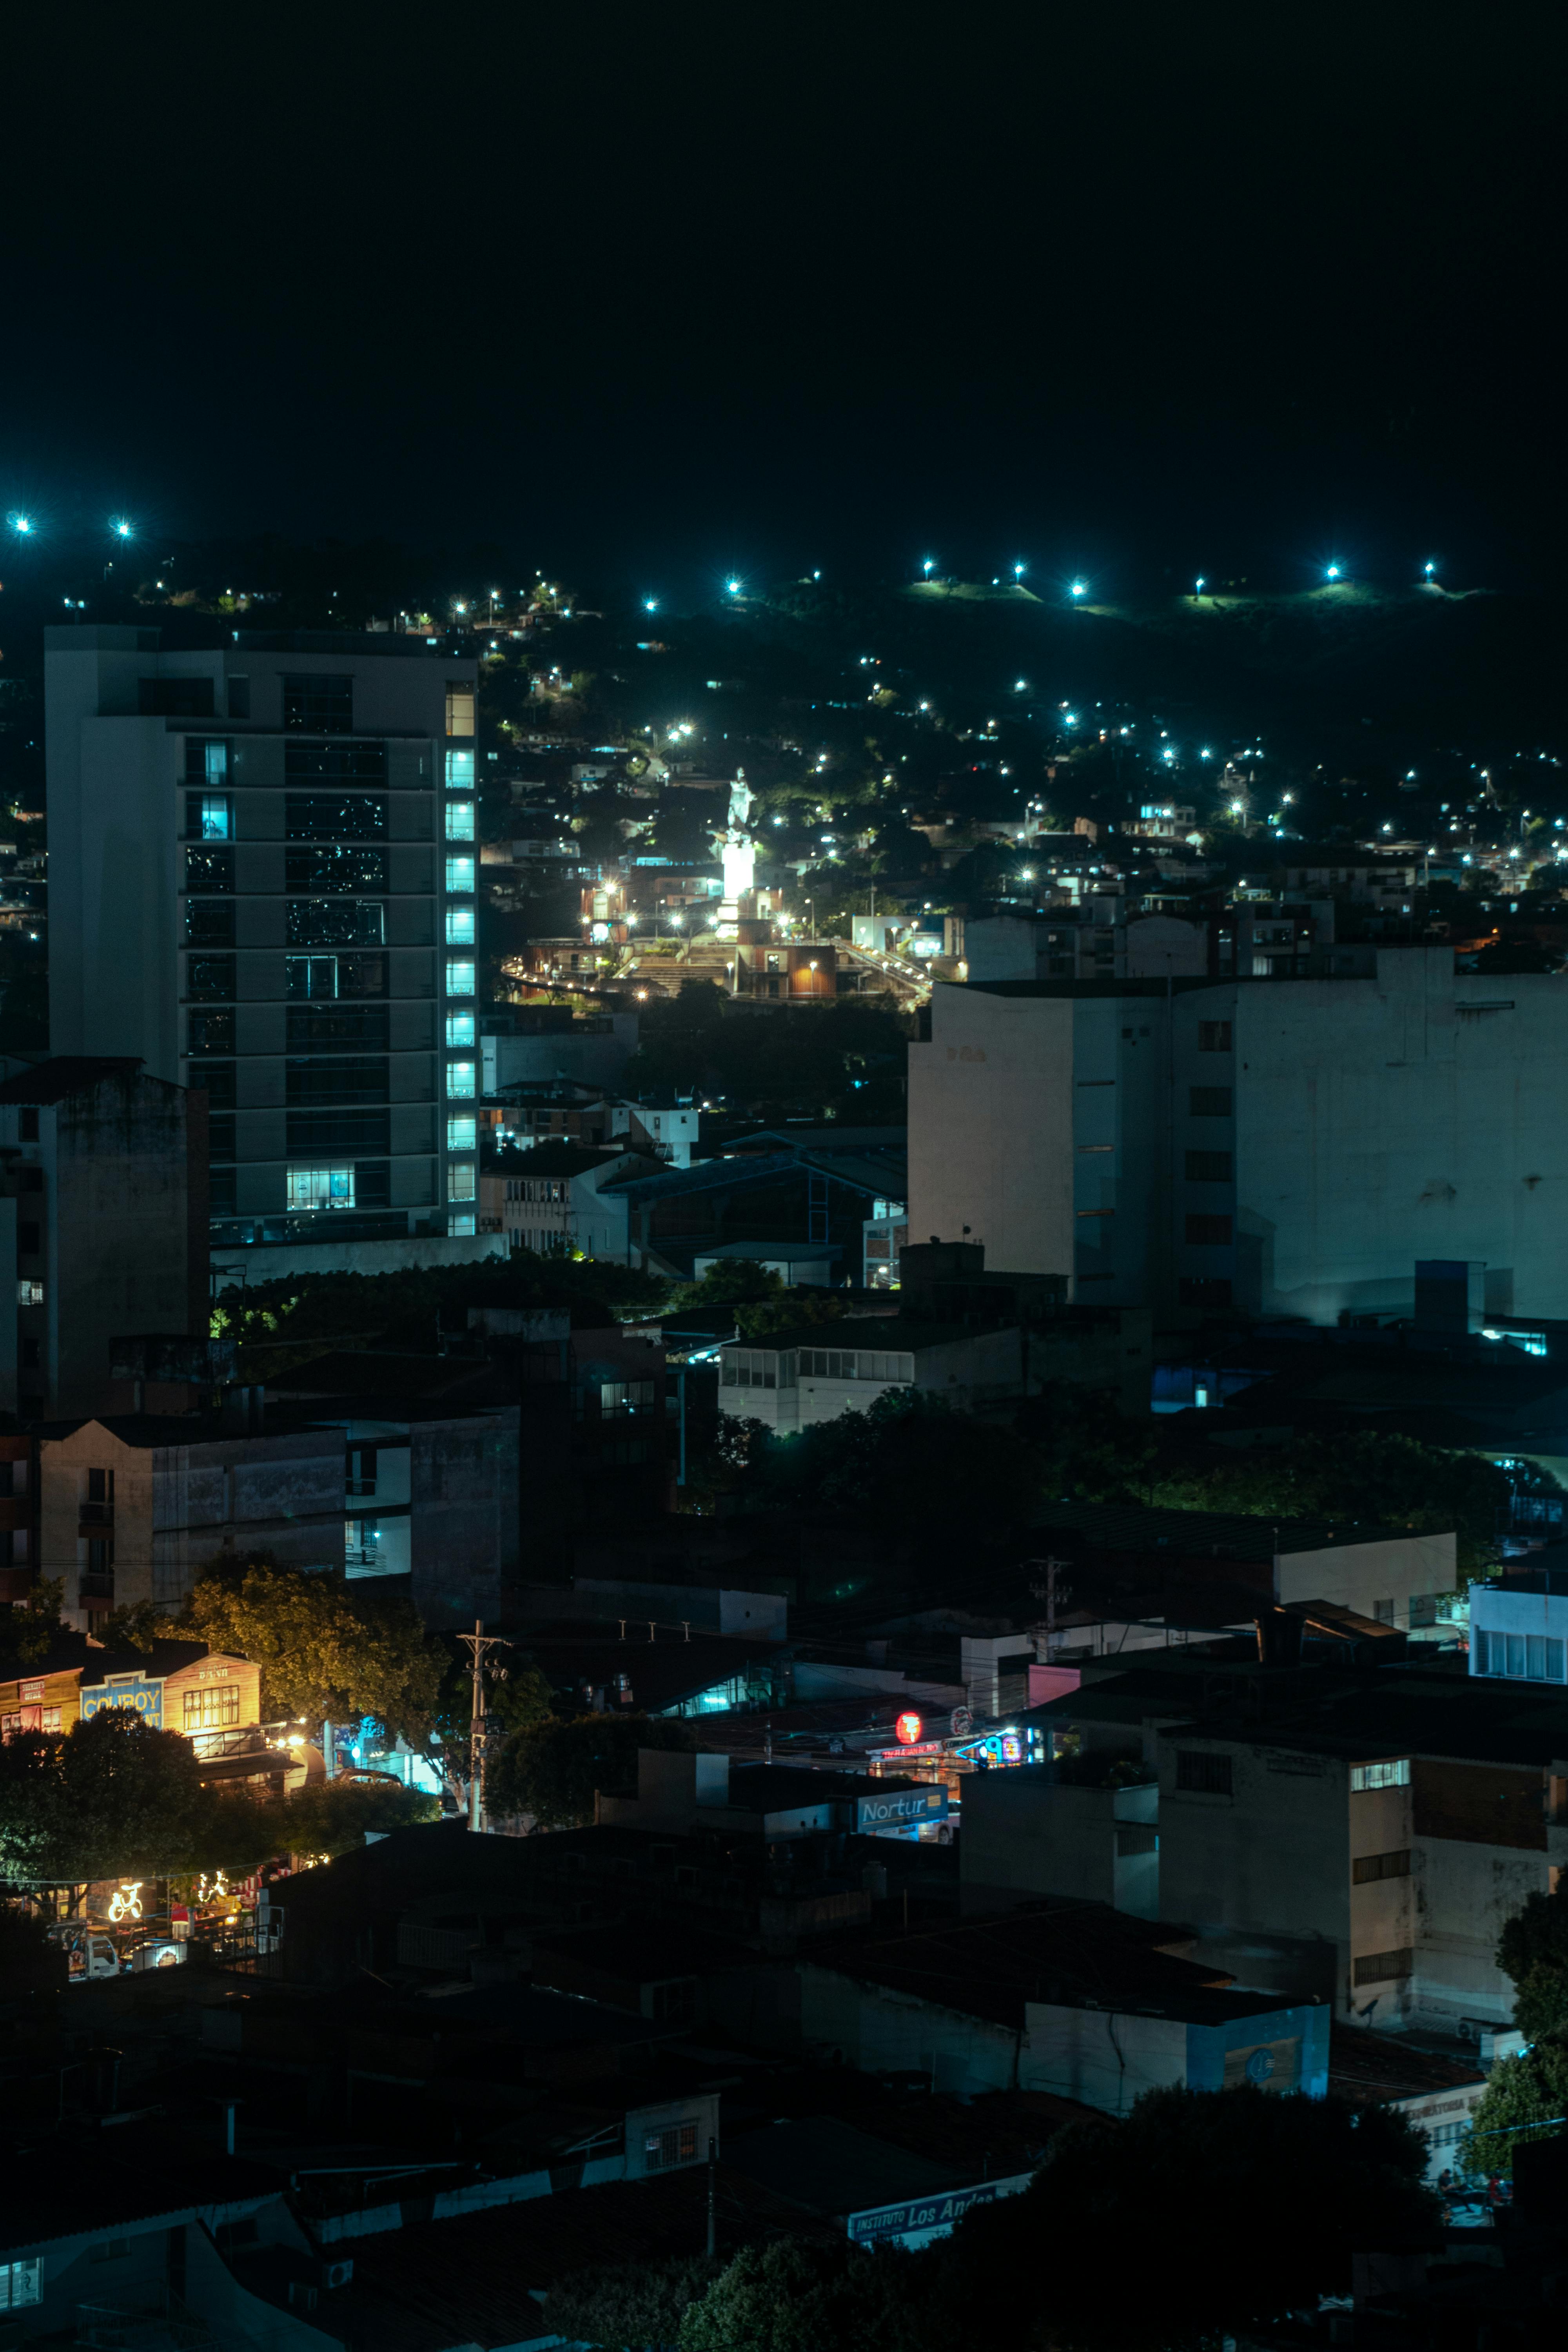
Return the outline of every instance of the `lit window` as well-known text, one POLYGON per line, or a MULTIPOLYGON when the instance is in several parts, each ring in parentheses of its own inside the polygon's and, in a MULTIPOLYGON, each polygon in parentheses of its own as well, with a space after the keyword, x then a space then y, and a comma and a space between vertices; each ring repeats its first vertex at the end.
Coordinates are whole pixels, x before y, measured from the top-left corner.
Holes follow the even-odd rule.
POLYGON ((475 784, 475 754, 471 749, 462 750, 448 748, 446 753, 445 767, 445 782, 447 789, 472 792, 475 784))
POLYGON ((447 1148, 449 1152, 473 1152, 477 1148, 477 1121, 473 1116, 456 1116, 448 1118, 447 1124, 447 1148))
POLYGON ((475 909, 471 907, 449 907, 447 911, 446 923, 446 940, 447 945, 471 945, 475 943, 475 909))
POLYGON ((352 1165, 328 1168, 289 1168, 287 1172, 287 1204, 289 1210, 303 1211, 352 1208, 354 1204, 354 1171, 352 1165))
POLYGON ((234 837, 232 803, 226 795, 203 793, 200 797, 199 829, 201 838, 206 840, 228 840, 234 837))
POLYGON ((477 1229, 475 1213, 471 1212, 453 1213, 448 1218, 448 1233, 453 1235, 463 1236, 475 1234, 477 1229))
POLYGON ((449 1098, 473 1098, 476 1094, 476 1065, 471 1061, 454 1061, 447 1066, 447 1090, 449 1098))
POLYGON ((41 1307, 45 1302, 45 1288, 42 1282, 25 1278, 17 1282, 17 1305, 25 1307, 41 1307))
POLYGON ((1410 1759, 1351 1766, 1350 1785, 1352 1792, 1361 1792, 1387 1788, 1409 1786, 1411 1775, 1410 1759))
POLYGON ((448 997, 473 996, 476 992, 476 964, 471 959, 447 959, 446 965, 446 992, 448 997))
POLYGON ((0 2263, 0 2310, 16 2309, 37 2305, 41 2300, 42 2259, 37 2258, 0 2263))
POLYGON ((476 1170, 472 1160, 449 1162, 447 1170, 447 1197, 450 1202, 468 1202, 476 1198, 476 1170))
POLYGON ((473 893, 475 887, 475 861, 471 856, 448 856, 445 862, 446 889, 448 894, 473 893))
POLYGON ((471 737, 475 732, 476 709, 476 691, 472 686, 462 681, 447 684, 446 691, 446 731, 448 736, 471 737))
POLYGON ((447 840, 463 842, 475 840, 475 803, 468 800, 454 800, 447 803, 445 811, 445 832, 447 840))
POLYGON ((446 1024, 446 1045, 449 1047, 472 1047, 476 1042, 476 1018, 471 1012, 448 1013, 446 1024))

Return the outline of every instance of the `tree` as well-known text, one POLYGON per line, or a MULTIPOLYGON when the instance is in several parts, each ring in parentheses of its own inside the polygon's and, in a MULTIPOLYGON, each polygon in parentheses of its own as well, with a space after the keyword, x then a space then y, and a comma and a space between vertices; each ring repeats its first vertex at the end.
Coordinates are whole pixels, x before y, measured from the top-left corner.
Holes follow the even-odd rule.
POLYGON ((440 1817, 440 1799, 388 1779, 379 1784, 340 1780, 310 1783, 294 1793, 246 1807, 256 1818, 253 1831, 241 1822, 233 1825, 237 1837, 243 1843, 247 1833, 255 1862, 285 1852, 332 1856, 362 1848, 367 1832, 382 1835, 440 1817))
POLYGON ((302 1718, 314 1737, 324 1723, 370 1717, 415 1743, 424 1740, 433 1725, 446 1655, 428 1637, 406 1599, 353 1599, 340 1577, 286 1570, 266 1558, 254 1558, 235 1567, 214 1562, 186 1601, 179 1630, 207 1641, 215 1650, 238 1654, 260 1664, 264 1718, 302 1718))
POLYGON ((852 1509, 893 1528, 918 1530, 971 1521, 978 1508, 990 1525, 1005 1525, 1024 1516, 1038 1490, 1038 1477, 1032 1452, 1014 1433, 957 1410, 931 1392, 909 1388, 885 1391, 863 1412, 849 1411, 809 1429, 748 1447, 746 1484, 757 1502, 852 1509))
POLYGON ((485 1784, 490 1810, 531 1815, 539 1828, 552 1831, 593 1822, 595 1792, 621 1795, 636 1794, 638 1748, 693 1751, 698 1744, 694 1727, 681 1719, 628 1715, 593 1714, 537 1723, 513 1733, 489 1768, 485 1784))
POLYGON ((1522 2142, 1557 2136, 1568 2116, 1568 2041, 1555 2034, 1543 2037, 1517 2055, 1496 2062, 1458 2147, 1458 2162, 1466 2172, 1511 2177, 1513 2149, 1522 2142))
POLYGON ((1496 1954, 1497 1966, 1515 1983, 1514 2022, 1532 2042, 1555 2033, 1568 2038, 1568 1896, 1561 1889, 1550 1894, 1534 1892, 1527 1897, 1524 1906, 1503 1925, 1496 1954))
POLYGON ((1307 1435, 1276 1450, 1248 1454, 1212 1469, 1168 1475, 1154 1485, 1152 1500, 1169 1507, 1397 1528, 1415 1534, 1456 1530, 1458 1573, 1462 1581, 1482 1572, 1495 1557, 1498 1530, 1506 1518, 1515 1485, 1543 1492, 1556 1491, 1556 1482, 1542 1472, 1521 1469, 1508 1474, 1475 1453, 1434 1446, 1404 1435, 1361 1432, 1327 1436, 1307 1435))
POLYGON ((195 1854, 208 1813, 194 1749, 182 1736, 152 1727, 128 1710, 110 1706, 73 1725, 68 1735, 25 1733, 0 1746, 0 1871, 12 1879, 79 1880, 200 1865, 195 1854))
POLYGON ((991 2329, 1001 2339, 1104 2352, 1183 2352, 1222 2336, 1258 2333, 1350 2286, 1352 2252, 1412 2250, 1436 2241, 1439 2202, 1424 2186, 1426 2142, 1403 2117, 1379 2106, 1358 2110, 1339 2100, 1269 2095, 1247 2086, 1214 2092, 1170 2088, 1144 2093, 1120 2126, 1090 2121, 1068 2126, 1050 2140, 1046 2163, 1026 2192, 966 2216, 942 2263, 946 2294, 959 2305, 988 2282, 991 2329), (1074 2254, 1041 2282, 1037 2252, 1047 2237, 1074 2254))
POLYGON ((928 2258, 887 2246, 869 2251, 850 2243, 787 2238, 742 2250, 700 2299, 689 2303, 680 2322, 679 2352, 926 2352, 958 2339, 944 2327, 938 2329, 921 2291, 931 2266, 928 2258))
POLYGON ((64 1593, 64 1580, 41 1578, 31 1588, 25 1601, 0 1612, 0 1667, 13 1673, 37 1664, 67 1631, 60 1615, 64 1593))
POLYGON ((568 2342, 619 2352, 621 2347, 676 2347, 683 2315, 723 2267, 717 2260, 696 2255, 642 2265, 605 2265, 573 2274, 552 2285, 543 2308, 547 2326, 568 2342))

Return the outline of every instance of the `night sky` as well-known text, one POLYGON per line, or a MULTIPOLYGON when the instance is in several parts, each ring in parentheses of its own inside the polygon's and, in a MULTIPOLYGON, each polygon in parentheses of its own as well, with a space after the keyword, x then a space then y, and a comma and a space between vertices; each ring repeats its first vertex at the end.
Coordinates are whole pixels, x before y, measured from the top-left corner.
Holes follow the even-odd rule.
POLYGON ((1551 577, 1560 525, 1560 194, 1552 162, 1563 62, 1547 11, 907 11, 588 7, 564 12, 270 8, 234 21, 209 10, 55 9, 9 41, 0 496, 63 532, 123 509, 150 538, 280 532, 504 546, 513 562, 695 600, 728 572, 761 577, 820 566, 896 572, 929 552, 973 573, 1014 559, 1107 577, 1235 570, 1288 587, 1331 555, 1402 580, 1427 555, 1456 579, 1528 586, 1551 577))

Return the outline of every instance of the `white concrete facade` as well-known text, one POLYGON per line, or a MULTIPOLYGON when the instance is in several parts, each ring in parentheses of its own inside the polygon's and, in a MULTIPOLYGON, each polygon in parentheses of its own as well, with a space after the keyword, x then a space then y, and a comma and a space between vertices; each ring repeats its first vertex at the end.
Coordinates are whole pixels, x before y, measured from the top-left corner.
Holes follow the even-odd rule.
POLYGON ((1554 975, 1455 976, 1447 948, 1378 949, 1372 975, 1160 983, 1056 982, 935 988, 931 1041, 910 1047, 910 1234, 951 1238, 967 1229, 996 1264, 1068 1276, 1071 1297, 1089 1303, 1223 1306, 1331 1322, 1342 1310, 1409 1310, 1417 1258, 1483 1262, 1488 1312, 1568 1316, 1568 1259, 1559 1239, 1568 1192, 1568 985, 1554 975))

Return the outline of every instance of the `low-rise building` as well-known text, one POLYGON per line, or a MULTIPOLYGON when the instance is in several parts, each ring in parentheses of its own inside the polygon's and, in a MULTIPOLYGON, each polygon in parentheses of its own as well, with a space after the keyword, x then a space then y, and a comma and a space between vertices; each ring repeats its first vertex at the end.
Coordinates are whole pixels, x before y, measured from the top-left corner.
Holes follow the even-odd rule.
POLYGON ((898 1388, 927 1391, 965 1408, 1023 1395, 1025 1335, 1016 1328, 974 1330, 961 1324, 929 1323, 897 1315, 848 1318, 828 1324, 813 1324, 721 1348, 720 1412, 737 1419, 756 1419, 780 1433, 806 1427, 865 1408, 878 1397, 898 1388))
POLYGON ((652 1164, 645 1152, 625 1148, 600 1149, 552 1139, 525 1153, 485 1152, 480 1173, 480 1232, 505 1234, 511 1248, 542 1255, 582 1255, 620 1264, 631 1264, 626 1181, 648 1172, 652 1164))
POLYGON ((259 1665, 238 1655, 215 1652, 203 1641, 157 1640, 143 1653, 95 1649, 68 1635, 27 1671, 0 1682, 0 1740, 26 1732, 64 1733, 106 1708, 126 1708, 154 1728, 177 1731, 191 1738, 200 1754, 220 1748, 230 1736, 257 1729, 260 1720, 259 1665))
POLYGON ((26 1419, 104 1410, 109 1401, 113 1340, 126 1333, 200 1331, 206 1322, 207 1096, 151 1076, 131 1057, 58 1056, 29 1067, 10 1062, 0 1089, 0 1409, 26 1419))

